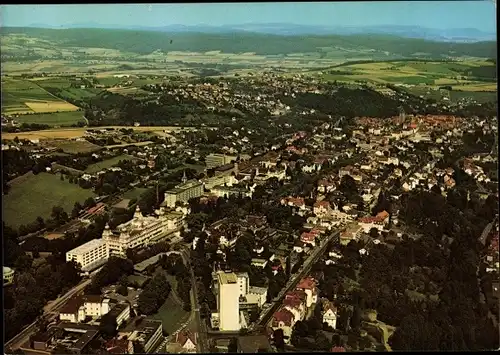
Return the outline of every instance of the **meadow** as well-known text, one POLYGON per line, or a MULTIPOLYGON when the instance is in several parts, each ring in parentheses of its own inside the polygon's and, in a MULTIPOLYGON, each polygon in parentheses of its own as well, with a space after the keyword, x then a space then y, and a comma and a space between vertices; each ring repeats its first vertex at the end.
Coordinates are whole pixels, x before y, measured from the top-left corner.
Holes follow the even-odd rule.
POLYGON ((85 140, 81 141, 69 140, 56 140, 51 142, 50 141, 50 145, 62 149, 64 153, 72 154, 83 153, 93 152, 98 151, 102 149, 102 147, 89 142, 85 140))
POLYGON ((45 90, 36 83, 25 80, 17 79, 6 79, 2 78, 2 113, 11 114, 23 114, 35 112, 75 111, 79 109, 78 107, 56 97, 45 90))
MULTIPOLYGON (((36 131, 12 133, 2 133, 2 139, 13 140, 16 136, 20 139, 67 139, 83 137, 89 128, 62 128, 58 129, 53 129, 36 131)), ((125 126, 106 126, 104 127, 99 127, 99 129, 113 128, 117 130, 123 128, 141 132, 150 132, 177 131, 181 129, 181 127, 169 126, 141 126, 137 127, 125 126)), ((191 127, 183 127, 185 130, 191 127)))
POLYGON ((15 118, 16 121, 20 123, 27 123, 46 124, 52 126, 69 126, 85 120, 83 120, 83 112, 79 111, 73 111, 71 112, 57 112, 51 113, 33 114, 29 114, 21 115, 15 118))
POLYGON ((66 212, 70 214, 75 202, 83 203, 88 197, 93 197, 96 195, 90 190, 85 190, 74 184, 70 184, 67 180, 61 181, 59 176, 44 172, 39 174, 35 175, 30 172, 21 179, 17 179, 11 183, 11 187, 7 195, 2 196, 3 208, 3 219, 7 225, 16 228, 23 224, 27 224, 32 222, 39 216, 45 219, 49 218, 52 210, 53 206, 62 206, 66 212))
POLYGON ((95 173, 100 171, 114 166, 117 165, 120 160, 136 160, 136 158, 132 156, 128 155, 119 155, 119 156, 104 160, 104 161, 89 165, 85 171, 87 173, 95 173))
POLYGON ((438 89, 443 86, 451 86, 453 90, 457 90, 463 93, 455 95, 455 97, 471 97, 492 98, 496 91, 496 81, 495 74, 490 72, 496 64, 486 60, 450 61, 417 61, 406 60, 402 61, 390 61, 359 63, 345 63, 320 70, 310 70, 307 74, 325 81, 353 82, 364 81, 376 84, 405 84, 413 87, 408 91, 413 91, 419 95, 428 96, 438 99, 440 95, 435 92, 430 93, 431 89, 438 89), (476 96, 476 92, 490 92, 481 94, 476 96))

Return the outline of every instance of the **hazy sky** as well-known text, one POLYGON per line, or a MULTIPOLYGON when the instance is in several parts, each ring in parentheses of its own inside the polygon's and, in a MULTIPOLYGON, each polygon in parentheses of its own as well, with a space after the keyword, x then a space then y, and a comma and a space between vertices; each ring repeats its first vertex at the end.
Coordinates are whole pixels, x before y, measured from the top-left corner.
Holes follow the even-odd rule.
POLYGON ((43 5, 5 5, 1 7, 1 26, 26 26, 34 24, 44 24, 55 26, 93 22, 99 24, 129 26, 162 26, 175 24, 190 25, 204 24, 211 25, 220 25, 250 23, 289 23, 307 25, 350 26, 377 25, 416 25, 424 27, 443 29, 450 28, 473 28, 490 32, 496 32, 496 12, 493 0, 468 1, 423 1, 316 3, 272 3, 176 4, 139 4, 43 5))

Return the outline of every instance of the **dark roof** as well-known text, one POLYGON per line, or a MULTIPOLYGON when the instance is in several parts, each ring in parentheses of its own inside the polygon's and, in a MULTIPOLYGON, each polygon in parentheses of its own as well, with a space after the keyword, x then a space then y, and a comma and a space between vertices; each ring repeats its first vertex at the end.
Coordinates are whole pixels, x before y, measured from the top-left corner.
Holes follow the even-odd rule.
POLYGON ((265 335, 251 335, 247 336, 242 336, 238 337, 237 342, 239 352, 248 353, 255 353, 262 349, 267 352, 271 352, 272 350, 270 343, 268 339, 265 335))

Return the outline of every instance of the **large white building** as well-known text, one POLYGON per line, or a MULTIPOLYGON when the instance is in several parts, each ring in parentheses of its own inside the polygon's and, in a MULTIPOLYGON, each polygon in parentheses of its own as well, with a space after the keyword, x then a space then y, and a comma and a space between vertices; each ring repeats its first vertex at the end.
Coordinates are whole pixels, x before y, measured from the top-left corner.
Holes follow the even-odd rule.
POLYGON ((126 257, 126 249, 145 246, 156 243, 164 238, 180 233, 181 228, 185 226, 185 215, 181 212, 172 212, 166 213, 165 209, 156 210, 158 217, 149 216, 143 217, 138 206, 132 220, 118 226, 116 230, 111 231, 107 224, 102 237, 107 244, 110 256, 115 256, 126 257))
POLYGON ((203 195, 204 191, 203 183, 197 180, 190 180, 178 185, 173 189, 169 190, 165 192, 165 199, 164 204, 168 207, 172 208, 176 206, 176 202, 188 202, 191 198, 195 198, 199 197, 203 195))
POLYGON ((98 267, 103 264, 108 260, 109 256, 109 250, 106 243, 105 239, 94 239, 66 253, 66 261, 74 261, 81 266, 82 271, 90 271, 98 267))
POLYGON ((237 156, 234 156, 222 154, 217 154, 211 153, 205 157, 205 161, 207 169, 211 169, 214 168, 228 164, 237 160, 237 156))
POLYGON ((217 304, 219 316, 219 330, 224 331, 236 331, 240 329, 240 321, 239 302, 240 290, 238 280, 238 278, 235 273, 219 271, 216 275, 217 279, 217 304))

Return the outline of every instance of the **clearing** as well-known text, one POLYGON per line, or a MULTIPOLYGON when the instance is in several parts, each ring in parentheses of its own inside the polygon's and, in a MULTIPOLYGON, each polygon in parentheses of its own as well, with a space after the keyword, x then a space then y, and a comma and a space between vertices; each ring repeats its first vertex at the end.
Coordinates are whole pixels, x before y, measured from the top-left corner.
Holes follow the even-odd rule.
POLYGON ((120 160, 134 160, 138 159, 134 157, 129 155, 120 155, 118 156, 104 160, 104 161, 89 165, 85 171, 87 173, 95 173, 100 171, 114 166, 118 164, 120 160))
POLYGON ((96 195, 90 190, 85 190, 74 184, 70 184, 67 180, 61 181, 59 176, 44 172, 36 175, 28 173, 21 179, 11 182, 11 187, 7 195, 3 195, 3 220, 9 225, 16 228, 23 224, 32 223, 39 215, 45 219, 49 218, 52 210, 53 206, 62 206, 69 215, 76 201, 82 203, 89 197, 93 197, 96 195))

